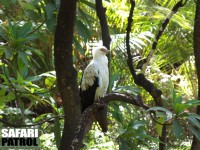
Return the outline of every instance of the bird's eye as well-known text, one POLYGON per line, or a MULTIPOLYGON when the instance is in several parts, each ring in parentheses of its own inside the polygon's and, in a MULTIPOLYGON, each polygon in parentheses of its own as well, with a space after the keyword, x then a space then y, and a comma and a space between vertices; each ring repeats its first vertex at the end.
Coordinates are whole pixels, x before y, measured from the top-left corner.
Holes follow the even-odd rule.
POLYGON ((103 48, 100 49, 100 50, 105 53, 107 50, 103 48))
POLYGON ((100 51, 101 51, 105 54, 108 54, 110 51, 109 50, 105 48, 101 48, 100 51))
POLYGON ((103 52, 103 49, 101 49, 99 50, 103 52))

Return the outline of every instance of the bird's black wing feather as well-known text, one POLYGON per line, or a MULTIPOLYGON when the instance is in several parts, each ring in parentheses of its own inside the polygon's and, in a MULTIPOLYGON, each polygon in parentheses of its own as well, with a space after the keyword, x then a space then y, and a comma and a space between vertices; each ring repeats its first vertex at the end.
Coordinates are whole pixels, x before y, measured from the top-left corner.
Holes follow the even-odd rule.
POLYGON ((94 83, 93 85, 88 87, 85 91, 81 91, 83 90, 80 88, 81 104, 81 112, 82 112, 88 107, 93 104, 95 97, 95 95, 97 87, 99 87, 99 79, 100 78, 96 77, 95 76, 94 83))

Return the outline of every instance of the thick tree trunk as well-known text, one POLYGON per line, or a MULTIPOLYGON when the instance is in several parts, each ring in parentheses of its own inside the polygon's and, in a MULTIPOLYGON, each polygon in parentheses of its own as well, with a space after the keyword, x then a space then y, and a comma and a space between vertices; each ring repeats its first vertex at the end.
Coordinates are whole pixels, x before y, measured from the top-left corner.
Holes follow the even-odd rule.
MULTIPOLYGON (((197 0, 196 5, 196 13, 194 23, 194 38, 193 42, 194 40, 193 46, 194 44, 194 52, 196 68, 197 72, 198 84, 198 99, 200 99, 200 0, 197 0)), ((200 141, 198 141, 198 140, 194 135, 193 140, 191 150, 200 150, 200 141)), ((197 110, 196 113, 200 115, 200 106, 197 106, 197 110)), ((199 130, 200 132, 200 129, 199 130)))
POLYGON ((76 5, 77 1, 75 0, 61 0, 60 8, 58 16, 57 25, 55 33, 54 49, 55 49, 54 53, 55 61, 55 67, 57 79, 57 83, 59 91, 60 92, 63 103, 65 118, 64 128, 60 145, 60 150, 68 150, 72 149, 71 145, 72 139, 73 138, 76 126, 81 113, 80 110, 80 100, 78 92, 77 77, 77 73, 73 66, 72 53, 72 46, 74 26, 74 23, 76 15, 76 5))
MULTIPOLYGON (((96 3, 96 10, 97 16, 99 19, 100 24, 101 28, 102 37, 103 45, 110 50, 110 46, 111 38, 109 34, 109 30, 106 18, 106 8, 104 7, 103 6, 102 0, 97 0, 95 1, 96 3)), ((95 118, 98 122, 103 132, 107 132, 108 128, 107 125, 108 127, 107 114, 107 107, 106 105, 103 109, 98 112, 97 113, 96 117, 95 118)), ((107 54, 108 60, 108 67, 110 71, 110 54, 107 54)), ((108 93, 109 89, 109 87, 107 91, 108 93)))

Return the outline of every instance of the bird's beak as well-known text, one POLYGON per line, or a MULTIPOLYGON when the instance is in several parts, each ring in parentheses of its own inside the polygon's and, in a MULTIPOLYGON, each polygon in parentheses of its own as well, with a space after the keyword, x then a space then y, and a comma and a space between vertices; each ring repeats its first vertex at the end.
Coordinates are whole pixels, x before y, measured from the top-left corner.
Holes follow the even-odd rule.
POLYGON ((106 54, 109 54, 110 52, 111 51, 105 48, 103 48, 100 50, 106 54))

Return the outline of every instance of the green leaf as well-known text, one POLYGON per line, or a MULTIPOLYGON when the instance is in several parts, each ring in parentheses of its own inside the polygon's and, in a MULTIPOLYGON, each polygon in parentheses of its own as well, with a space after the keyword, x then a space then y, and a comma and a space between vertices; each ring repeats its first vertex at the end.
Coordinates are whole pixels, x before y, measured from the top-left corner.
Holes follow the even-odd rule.
POLYGON ((112 103, 111 107, 115 110, 110 112, 112 113, 112 116, 116 121, 117 121, 123 125, 124 122, 123 117, 120 111, 119 106, 117 103, 112 103))
POLYGON ((200 128, 200 122, 195 116, 191 115, 188 117, 188 118, 192 124, 199 128, 200 128))
POLYGON ((153 107, 147 110, 148 111, 157 111, 170 112, 170 111, 162 107, 153 107))
POLYGON ((46 24, 49 31, 53 32, 55 28, 56 22, 56 16, 54 12, 55 12, 56 7, 54 3, 50 2, 48 2, 45 7, 46 17, 47 21, 46 19, 46 24))
POLYGON ((25 65, 27 67, 28 66, 28 59, 27 59, 27 54, 24 51, 18 51, 18 65, 21 66, 23 65, 24 66, 25 65), (21 62, 20 60, 22 60, 24 64, 20 64, 21 62), (19 59, 21 59, 19 60, 19 59))
POLYGON ((176 103, 174 107, 174 109, 176 113, 176 114, 180 115, 179 114, 183 112, 183 109, 184 111, 187 107, 187 105, 178 103, 176 103))
POLYGON ((50 100, 51 101, 47 100, 44 99, 43 102, 50 105, 54 110, 57 114, 58 113, 58 109, 55 105, 55 100, 51 97, 48 95, 47 95, 50 100))
POLYGON ((17 63, 18 63, 18 70, 22 77, 25 78, 26 78, 26 77, 28 74, 28 67, 27 66, 29 65, 25 63, 28 63, 28 60, 26 56, 24 56, 24 52, 21 52, 19 51, 17 63))
POLYGON ((165 121, 165 117, 161 117, 157 119, 158 124, 157 122, 156 124, 156 128, 157 132, 159 135, 160 137, 162 134, 162 130, 163 126, 162 123, 163 125, 165 121))
POLYGON ((49 3, 46 4, 45 9, 47 20, 50 20, 51 19, 55 9, 55 5, 54 4, 49 2, 49 3))
POLYGON ((40 76, 43 77, 41 76, 48 77, 56 78, 55 73, 55 71, 48 71, 50 72, 46 72, 38 76, 40 76))
POLYGON ((39 76, 29 76, 26 78, 24 78, 28 81, 32 81, 30 82, 34 81, 37 81, 41 79, 43 77, 39 76))
POLYGON ((23 84, 24 79, 23 78, 19 72, 17 72, 17 80, 19 84, 23 84))
POLYGON ((171 112, 168 110, 162 107, 154 107, 147 110, 148 111, 161 111, 166 113, 165 121, 167 121, 171 119, 172 119, 173 115, 172 112, 171 112))
POLYGON ((5 51, 5 47, 1 46, 0 49, 0 56, 2 56, 3 55, 5 51))
POLYGON ((188 101, 184 102, 186 103, 178 103, 181 101, 177 101, 177 103, 175 103, 174 108, 174 109, 178 115, 179 114, 182 113, 184 110, 189 108, 193 106, 197 106, 200 105, 200 101, 198 100, 190 100, 188 101))
POLYGON ((172 102, 172 106, 175 107, 176 101, 176 94, 175 90, 173 86, 173 83, 171 81, 171 86, 170 90, 172 102))
POLYGON ((79 1, 85 4, 91 8, 95 10, 95 4, 89 1, 83 0, 81 0, 79 1))
POLYGON ((140 134, 141 136, 155 142, 159 142, 165 144, 158 139, 158 138, 148 135, 144 134, 140 134))
POLYGON ((82 45, 80 44, 80 40, 79 42, 76 38, 73 38, 73 42, 76 49, 77 50, 81 53, 80 54, 84 55, 84 51, 82 45))
POLYGON ((25 23, 20 29, 19 32, 19 37, 25 38, 31 30, 32 26, 32 23, 30 22, 25 23))
POLYGON ((34 93, 35 89, 33 88, 31 88, 30 91, 32 93, 34 93))
POLYGON ((16 3, 16 0, 0 0, 1 4, 2 2, 3 4, 6 8, 10 8, 11 4, 16 3))
POLYGON ((0 97, 0 106, 5 105, 5 102, 7 102, 11 101, 15 99, 15 94, 13 92, 9 92, 7 95, 1 96, 0 97))
POLYGON ((138 96, 138 94, 140 91, 141 90, 137 88, 132 86, 117 86, 115 89, 115 91, 126 92, 136 96, 137 94, 138 96))
POLYGON ((86 10, 82 10, 79 6, 78 8, 78 14, 80 18, 84 18, 84 20, 88 23, 86 24, 90 27, 92 27, 92 25, 95 21, 96 22, 98 21, 94 18, 92 17, 94 16, 92 16, 86 12, 84 11, 86 10))
POLYGON ((31 34, 33 35, 28 35, 30 36, 26 37, 26 41, 29 41, 34 40, 38 38, 39 38, 39 36, 35 34, 31 34))
POLYGON ((0 96, 0 109, 2 109, 5 105, 5 96, 0 96))
POLYGON ((118 136, 118 138, 123 139, 132 137, 136 135, 136 130, 130 127, 131 128, 127 128, 127 130, 125 132, 118 136))
MULTIPOLYGON (((8 38, 5 32, 6 32, 2 26, 0 26, 0 37, 6 41, 8 40, 8 38)), ((2 47, 2 46, 1 45, 1 47, 2 47)))
POLYGON ((76 19, 76 28, 79 34, 85 43, 89 40, 90 40, 91 36, 91 32, 90 31, 84 23, 80 20, 76 19))
POLYGON ((128 145, 127 142, 120 142, 119 149, 120 150, 131 150, 128 145))
POLYGON ((28 74, 28 67, 26 66, 21 67, 19 70, 20 75, 21 74, 23 78, 27 78, 26 77, 28 74))
MULTIPOLYGON (((31 18, 32 20, 40 20, 41 19, 41 16, 39 15, 39 11, 37 12, 37 11, 35 11, 36 9, 35 7, 34 10, 28 10, 26 12, 27 17, 31 18)), ((39 10, 40 10, 40 9, 39 10)))
POLYGON ((35 49, 31 49, 32 52, 39 56, 40 56, 44 57, 43 52, 42 54, 41 50, 35 49))
POLYGON ((181 105, 182 101, 182 96, 178 96, 176 99, 176 103, 180 103, 181 105))
POLYGON ((174 88, 171 88, 171 92, 172 100, 175 101, 176 97, 176 93, 174 88))
POLYGON ((137 121, 133 123, 132 128, 137 129, 140 127, 141 127, 146 125, 145 121, 137 121))
POLYGON ((147 31, 145 32, 141 32, 138 36, 139 38, 147 40, 149 42, 151 42, 151 39, 149 38, 154 38, 154 34, 152 34, 152 32, 147 31))
POLYGON ((31 3, 22 3, 22 7, 26 9, 28 11, 29 10, 33 10, 34 11, 36 9, 34 5, 31 3))
POLYGON ((6 93, 6 89, 3 89, 3 87, 0 91, 0 96, 4 96, 6 93))
POLYGON ((53 14, 50 20, 49 18, 46 22, 47 29, 51 32, 54 32, 56 24, 56 16, 54 15, 53 14))
POLYGON ((166 113, 165 112, 157 111, 156 113, 156 117, 159 117, 157 118, 161 117, 165 117, 166 115, 166 113))
POLYGON ((115 81, 116 81, 120 78, 120 74, 118 73, 114 73, 116 74, 112 74, 110 77, 109 86, 109 91, 111 91, 114 86, 115 81))
POLYGON ((200 100, 189 100, 188 102, 187 100, 184 104, 188 105, 188 107, 192 106, 196 106, 200 105, 200 100))
POLYGON ((7 96, 6 97, 6 102, 8 102, 15 99, 15 94, 13 92, 9 92, 7 96))
POLYGON ((39 122, 41 120, 48 115, 50 114, 48 113, 44 114, 42 114, 36 118, 34 120, 35 123, 39 122))
POLYGON ((192 126, 188 126, 189 130, 194 134, 199 141, 200 141, 200 133, 194 128, 192 126))
POLYGON ((9 19, 8 24, 9 25, 8 28, 10 38, 14 39, 15 41, 18 37, 18 31, 17 33, 18 29, 17 26, 14 22, 13 24, 9 19))
POLYGON ((142 49, 142 44, 144 47, 145 43, 143 41, 137 38, 133 38, 133 36, 130 41, 130 44, 134 46, 132 47, 138 48, 142 49), (135 47, 135 46, 136 46, 137 47, 135 47))
POLYGON ((121 113, 114 111, 112 112, 110 113, 112 113, 112 117, 117 121, 123 125, 123 118, 121 113))
POLYGON ((180 122, 178 120, 174 120, 173 123, 172 128, 173 126, 173 131, 176 137, 176 138, 180 138, 180 136, 182 132, 182 128, 180 122))
POLYGON ((60 123, 58 118, 57 117, 54 121, 54 132, 56 144, 57 148, 59 149, 61 138, 61 132, 60 123))
POLYGON ((47 77, 45 80, 45 85, 49 88, 51 88, 55 83, 56 79, 51 77, 47 77))
POLYGON ((6 59, 10 59, 13 55, 13 49, 8 47, 9 48, 5 49, 5 55, 6 59))

